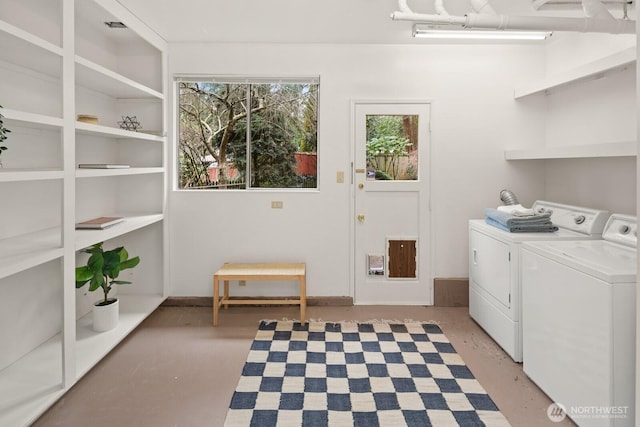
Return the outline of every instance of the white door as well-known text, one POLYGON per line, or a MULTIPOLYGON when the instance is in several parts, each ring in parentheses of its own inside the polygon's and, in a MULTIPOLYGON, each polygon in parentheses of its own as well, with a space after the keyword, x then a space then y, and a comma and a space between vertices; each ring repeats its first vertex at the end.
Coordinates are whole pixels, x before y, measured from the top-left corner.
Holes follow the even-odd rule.
POLYGON ((432 305, 432 281, 430 269, 431 249, 429 238, 430 213, 429 208, 429 119, 430 107, 428 103, 379 103, 355 102, 353 106, 354 154, 354 300, 356 304, 432 305))

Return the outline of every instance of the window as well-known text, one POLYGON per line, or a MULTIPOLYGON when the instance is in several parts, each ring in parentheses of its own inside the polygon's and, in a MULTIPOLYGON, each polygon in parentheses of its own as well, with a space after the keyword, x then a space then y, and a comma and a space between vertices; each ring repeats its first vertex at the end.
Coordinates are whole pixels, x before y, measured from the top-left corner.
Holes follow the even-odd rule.
POLYGON ((202 78, 198 79, 178 79, 179 139, 179 159, 178 188, 183 189, 202 189, 215 190, 261 188, 317 188, 317 120, 319 84, 317 79, 266 80, 262 79, 202 78))
POLYGON ((366 142, 367 180, 418 180, 418 115, 366 115, 366 142))

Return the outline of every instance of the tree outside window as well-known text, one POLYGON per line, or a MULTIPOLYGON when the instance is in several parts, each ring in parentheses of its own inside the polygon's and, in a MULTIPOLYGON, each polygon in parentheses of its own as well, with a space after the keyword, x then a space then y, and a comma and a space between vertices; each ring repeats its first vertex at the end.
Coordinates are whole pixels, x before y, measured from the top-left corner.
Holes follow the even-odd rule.
POLYGON ((314 82, 297 82, 293 83, 271 82, 240 83, 232 82, 180 81, 178 85, 179 123, 179 189, 210 189, 214 190, 256 188, 317 188, 317 118, 318 84, 314 82))

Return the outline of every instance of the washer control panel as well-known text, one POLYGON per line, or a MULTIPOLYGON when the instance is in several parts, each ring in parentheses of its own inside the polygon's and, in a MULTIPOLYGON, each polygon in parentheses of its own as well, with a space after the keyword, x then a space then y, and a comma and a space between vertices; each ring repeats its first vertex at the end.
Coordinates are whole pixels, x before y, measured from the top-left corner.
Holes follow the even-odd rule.
POLYGON ((612 214, 605 227, 603 237, 605 240, 631 247, 637 247, 637 218, 634 216, 618 214, 612 214))
POLYGON ((566 229, 587 235, 598 236, 602 235, 606 223, 610 213, 607 211, 562 204, 544 201, 536 201, 532 208, 536 214, 550 214, 552 223, 561 228, 566 229))

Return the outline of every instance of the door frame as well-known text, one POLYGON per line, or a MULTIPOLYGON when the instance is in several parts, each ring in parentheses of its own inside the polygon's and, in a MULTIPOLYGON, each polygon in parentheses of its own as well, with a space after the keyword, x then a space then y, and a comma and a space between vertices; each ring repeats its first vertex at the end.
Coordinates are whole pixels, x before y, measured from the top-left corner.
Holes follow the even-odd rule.
MULTIPOLYGON (((428 166, 426 175, 428 196, 424 204, 430 218, 426 223, 427 229, 418 236, 425 239, 426 243, 419 242, 419 248, 425 245, 429 253, 427 258, 428 270, 427 281, 429 301, 427 305, 434 305, 434 252, 435 246, 432 234, 434 218, 431 204, 432 196, 432 181, 433 152, 432 123, 434 102, 428 99, 403 99, 399 100, 391 99, 351 99, 350 104, 350 140, 351 148, 350 171, 350 197, 349 220, 349 264, 350 268, 349 281, 349 291, 354 304, 357 305, 355 292, 356 280, 356 221, 356 187, 355 183, 356 135, 356 105, 391 105, 424 104, 429 106, 428 119, 428 143, 426 149, 428 166)), ((418 250, 424 253, 424 249, 418 250)))

